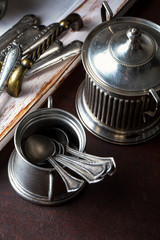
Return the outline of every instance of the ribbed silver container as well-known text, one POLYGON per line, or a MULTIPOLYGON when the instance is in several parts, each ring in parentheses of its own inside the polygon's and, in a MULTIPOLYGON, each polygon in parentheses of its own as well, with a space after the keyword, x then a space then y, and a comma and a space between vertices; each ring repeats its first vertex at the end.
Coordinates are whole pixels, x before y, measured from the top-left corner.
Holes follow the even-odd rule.
POLYGON ((84 81, 77 92, 76 101, 76 107, 79 117, 88 130, 99 137, 107 141, 119 144, 134 144, 142 142, 152 138, 159 133, 160 129, 160 41, 160 27, 152 22, 142 19, 130 17, 111 19, 110 21, 102 23, 92 30, 85 40, 82 51, 82 59, 84 67, 86 71, 86 76, 84 81))
MULTIPOLYGON (((85 101, 92 114, 97 118, 97 120, 111 128, 115 128, 121 130, 130 131, 138 129, 144 128, 153 122, 156 121, 157 117, 151 118, 144 114, 146 112, 155 110, 155 102, 153 98, 149 95, 136 97, 128 97, 118 96, 107 91, 98 86, 90 77, 86 76, 84 91, 85 101)), ((160 92, 158 92, 158 93, 160 97, 160 92)))

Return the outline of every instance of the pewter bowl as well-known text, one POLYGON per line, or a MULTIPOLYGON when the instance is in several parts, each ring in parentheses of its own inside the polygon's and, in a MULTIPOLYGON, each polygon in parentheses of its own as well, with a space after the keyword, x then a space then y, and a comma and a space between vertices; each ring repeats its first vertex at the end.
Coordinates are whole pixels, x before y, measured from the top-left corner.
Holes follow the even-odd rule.
POLYGON ((45 205, 54 205, 63 203, 74 197, 76 195, 84 188, 85 182, 79 190, 75 192, 67 193, 62 180, 56 172, 53 167, 48 166, 44 167, 37 166, 33 164, 25 157, 23 149, 23 144, 26 138, 30 135, 49 127, 57 127, 61 129, 67 133, 71 147, 83 152, 86 144, 86 136, 83 128, 78 119, 77 119, 71 114, 67 112, 60 109, 51 108, 49 109, 40 109, 27 115, 19 124, 15 132, 14 138, 15 148, 10 157, 8 167, 8 173, 10 182, 13 187, 18 194, 24 198, 34 203, 45 205))

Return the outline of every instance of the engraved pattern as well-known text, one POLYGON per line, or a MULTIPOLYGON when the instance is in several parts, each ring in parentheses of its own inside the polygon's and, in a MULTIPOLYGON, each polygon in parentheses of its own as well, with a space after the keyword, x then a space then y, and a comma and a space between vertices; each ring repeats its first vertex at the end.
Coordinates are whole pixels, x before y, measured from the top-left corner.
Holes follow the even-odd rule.
POLYGON ((14 44, 12 44, 9 51, 4 59, 4 60, 0 74, 0 90, 2 91, 7 85, 7 83, 10 77, 14 71, 18 66, 20 64, 21 58, 21 50, 18 45, 14 44))
MULTIPOLYGON (((28 58, 32 60, 34 62, 39 58, 41 54, 45 52, 54 42, 61 34, 64 30, 64 28, 59 25, 61 24, 57 24, 56 28, 54 23, 53 25, 48 27, 48 28, 41 32, 42 33, 38 36, 41 38, 44 34, 46 34, 47 31, 51 32, 47 38, 32 52, 28 58), (51 30, 52 28, 53 32, 51 30)), ((39 40, 37 39, 36 39, 37 41, 39 40)))

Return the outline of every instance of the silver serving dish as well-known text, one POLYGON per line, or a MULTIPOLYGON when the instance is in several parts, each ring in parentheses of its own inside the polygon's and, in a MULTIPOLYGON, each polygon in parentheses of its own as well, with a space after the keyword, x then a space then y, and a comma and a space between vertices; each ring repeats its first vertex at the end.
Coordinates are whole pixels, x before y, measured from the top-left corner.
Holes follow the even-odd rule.
MULTIPOLYGON (((120 17, 122 18, 113 19, 103 22, 92 30, 85 40, 82 51, 82 59, 84 67, 86 71, 86 77, 84 81, 77 92, 76 103, 77 112, 81 120, 88 130, 99 137, 110 142, 120 144, 134 144, 142 142, 152 138, 159 133, 160 129, 160 40, 160 26, 150 21, 138 18, 130 17, 120 17)), ((107 3, 103 3, 102 9, 107 8, 107 3)))

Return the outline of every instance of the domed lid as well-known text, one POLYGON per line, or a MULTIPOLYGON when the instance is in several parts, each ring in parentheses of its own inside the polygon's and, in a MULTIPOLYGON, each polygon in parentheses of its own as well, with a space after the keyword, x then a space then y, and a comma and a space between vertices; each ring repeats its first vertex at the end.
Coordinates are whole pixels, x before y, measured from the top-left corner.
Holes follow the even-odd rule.
POLYGON ((125 65, 132 67, 137 67, 145 64, 149 62, 154 55, 155 51, 155 44, 153 40, 147 35, 141 32, 139 29, 135 28, 130 28, 126 31, 118 32, 118 33, 112 36, 109 42, 109 46, 111 53, 115 59, 116 60, 120 62, 120 64, 125 65))
POLYGON ((96 82, 104 87, 114 88, 116 90, 122 93, 123 91, 127 92, 144 91, 157 86, 160 84, 160 52, 158 47, 160 43, 160 27, 152 22, 146 20, 129 17, 125 17, 123 18, 119 18, 100 24, 89 34, 84 43, 82 54, 82 59, 87 72, 96 82))

